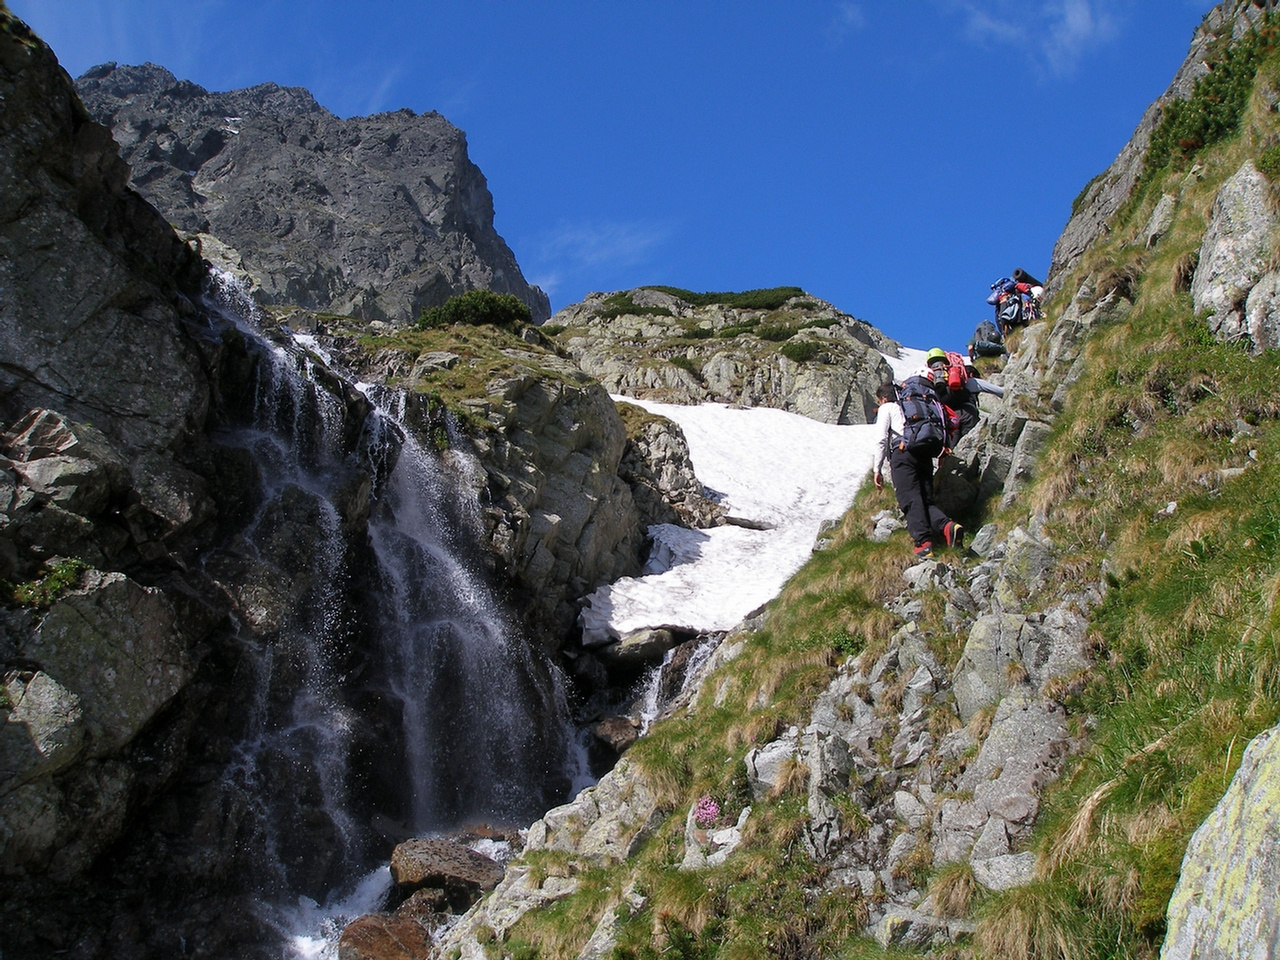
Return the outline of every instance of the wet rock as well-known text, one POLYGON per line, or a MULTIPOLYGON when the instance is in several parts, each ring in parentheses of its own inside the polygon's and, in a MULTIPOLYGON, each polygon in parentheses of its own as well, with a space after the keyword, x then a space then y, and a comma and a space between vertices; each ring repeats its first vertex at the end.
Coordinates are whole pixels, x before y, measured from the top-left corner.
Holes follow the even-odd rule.
POLYGON ((416 838, 397 845, 391 857, 391 877, 398 887, 406 892, 425 887, 437 887, 445 890, 453 897, 462 896, 469 902, 481 892, 492 889, 503 877, 503 867, 491 859, 459 843, 437 838, 416 838))
POLYGON ((378 914, 358 918, 344 929, 338 944, 338 960, 421 960, 431 955, 432 941, 429 933, 417 920, 396 915, 378 914))
POLYGON ((616 642, 595 649, 595 655, 602 661, 617 686, 633 682, 647 669, 661 664, 666 654, 677 646, 677 639, 670 629, 642 629, 625 634, 616 642))
POLYGON ((640 722, 629 716, 610 716, 594 723, 591 728, 592 735, 619 756, 639 738, 641 727, 640 722))

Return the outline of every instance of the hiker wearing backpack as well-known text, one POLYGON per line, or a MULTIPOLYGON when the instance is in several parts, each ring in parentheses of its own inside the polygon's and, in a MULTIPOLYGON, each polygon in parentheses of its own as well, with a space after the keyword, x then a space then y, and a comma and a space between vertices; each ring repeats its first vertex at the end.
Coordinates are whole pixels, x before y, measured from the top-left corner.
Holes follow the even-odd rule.
POLYGON ((991 285, 991 292, 986 301, 995 307, 995 324, 1003 337, 1015 326, 1032 323, 1041 318, 1040 303, 1044 292, 1042 283, 1020 268, 1016 268, 1012 277, 1002 277, 991 285))
POLYGON ((991 320, 983 320, 977 327, 973 336, 968 345, 968 352, 971 362, 976 360, 977 356, 1008 356, 1009 352, 1005 346, 1003 337, 1000 331, 991 320))
POLYGON ((978 397, 980 393, 989 393, 1001 397, 1005 394, 1003 388, 991 382, 978 377, 976 369, 971 369, 963 355, 933 347, 926 353, 926 360, 933 375, 934 390, 940 402, 955 412, 959 422, 957 441, 975 427, 980 416, 978 397))
POLYGON ((949 546, 959 549, 962 545, 963 528, 947 516, 933 501, 934 458, 941 455, 949 445, 947 414, 934 394, 931 371, 927 367, 903 382, 900 390, 890 381, 877 387, 877 447, 873 478, 877 489, 884 489, 883 466, 888 460, 895 495, 913 542, 915 555, 923 559, 932 556, 934 543, 939 538, 949 546))

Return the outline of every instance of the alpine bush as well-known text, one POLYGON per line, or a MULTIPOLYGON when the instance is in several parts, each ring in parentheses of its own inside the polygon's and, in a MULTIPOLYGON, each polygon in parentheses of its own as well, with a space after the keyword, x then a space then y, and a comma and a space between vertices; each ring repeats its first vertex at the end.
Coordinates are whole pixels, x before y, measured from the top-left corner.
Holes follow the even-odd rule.
POLYGON ((1253 88, 1254 81, 1261 61, 1275 50, 1276 29, 1269 25, 1228 47, 1211 65, 1212 69, 1196 80, 1190 97, 1184 100, 1174 100, 1165 107, 1161 121, 1151 136, 1147 152, 1144 178, 1163 168, 1175 159, 1189 159, 1205 148, 1232 136, 1239 130, 1240 120, 1253 88))
POLYGON ((721 305, 741 309, 775 310, 780 308, 793 298, 806 295, 800 287, 789 286, 757 289, 743 292, 712 292, 698 293, 680 288, 665 286, 650 286, 645 288, 663 292, 679 298, 695 306, 721 305))
POLYGON ((781 354, 796 363, 803 363, 812 359, 821 352, 821 345, 813 341, 790 341, 783 344, 780 350, 781 354))
POLYGON ((532 316, 530 308, 512 294, 501 294, 488 290, 476 289, 450 298, 442 305, 422 310, 417 325, 420 330, 455 325, 468 325, 477 326, 489 324, 499 327, 531 322, 532 316))

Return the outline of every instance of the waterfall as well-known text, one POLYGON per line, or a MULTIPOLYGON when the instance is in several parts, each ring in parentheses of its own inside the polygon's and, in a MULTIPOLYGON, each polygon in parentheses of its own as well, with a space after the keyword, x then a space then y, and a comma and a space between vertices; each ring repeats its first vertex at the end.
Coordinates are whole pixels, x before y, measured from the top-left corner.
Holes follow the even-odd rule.
POLYGON ((341 377, 308 337, 264 337, 256 307, 227 274, 214 274, 207 300, 210 310, 237 326, 255 359, 252 394, 219 441, 250 459, 262 495, 232 543, 208 557, 209 570, 219 581, 238 584, 245 688, 239 743, 220 785, 250 811, 246 842, 264 853, 243 857, 266 920, 301 955, 328 955, 317 939, 341 928, 330 916, 377 909, 390 882, 384 866, 391 833, 431 835, 474 823, 523 827, 586 783, 583 751, 569 721, 558 670, 526 642, 496 596, 479 561, 480 509, 475 493, 478 464, 454 452, 448 459, 421 444, 406 423, 404 394, 341 377))

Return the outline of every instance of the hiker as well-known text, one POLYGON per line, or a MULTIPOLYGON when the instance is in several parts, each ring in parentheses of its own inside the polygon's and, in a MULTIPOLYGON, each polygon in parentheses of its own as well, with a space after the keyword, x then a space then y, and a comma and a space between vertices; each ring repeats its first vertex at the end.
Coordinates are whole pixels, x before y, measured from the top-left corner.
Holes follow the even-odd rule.
POLYGON ((968 353, 971 362, 976 361, 978 356, 1008 356, 1009 352, 1005 346, 1003 336, 995 324, 989 320, 983 320, 978 325, 973 336, 968 345, 968 353))
POLYGON ((876 424, 877 447, 873 478, 877 489, 884 489, 883 466, 888 459, 895 495, 914 545, 915 556, 922 558, 932 557, 934 541, 939 537, 950 547, 962 547, 963 528, 933 503, 934 459, 948 447, 946 413, 934 394, 931 371, 927 367, 904 381, 900 391, 892 382, 881 383, 876 392, 877 413, 876 424))
POLYGON ((995 307, 995 323, 1003 338, 1013 326, 1031 323, 1041 318, 1040 303, 1044 292, 1042 283, 1020 268, 1016 268, 1012 277, 1002 277, 990 286, 992 291, 986 301, 995 307))
POLYGON ((965 358, 958 353, 945 351, 935 346, 926 353, 926 361, 933 375, 933 385, 939 401, 955 413, 959 421, 956 442, 975 427, 980 416, 978 397, 980 393, 989 393, 999 397, 1004 397, 1004 388, 977 376, 976 368, 970 368, 965 358))

